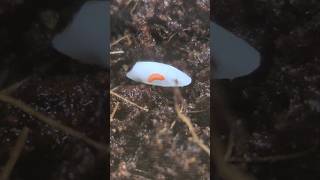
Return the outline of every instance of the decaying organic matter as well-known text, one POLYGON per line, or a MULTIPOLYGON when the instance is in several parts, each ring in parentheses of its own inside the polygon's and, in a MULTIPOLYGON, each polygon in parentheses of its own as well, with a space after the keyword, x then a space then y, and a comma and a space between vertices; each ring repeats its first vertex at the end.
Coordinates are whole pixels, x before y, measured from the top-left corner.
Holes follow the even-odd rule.
POLYGON ((111 179, 209 179, 210 160, 208 154, 208 147, 210 147, 210 119, 209 112, 210 88, 209 67, 210 63, 209 48, 209 1, 197 0, 173 0, 133 1, 116 0, 111 3, 111 52, 118 52, 111 55, 110 67, 111 81, 111 89, 122 97, 149 110, 145 111, 131 103, 127 103, 118 97, 111 95, 111 112, 116 108, 117 110, 111 122, 111 134, 110 138, 111 150, 110 164, 111 168, 111 179), (193 83, 180 89, 182 97, 179 102, 178 115, 175 106, 173 88, 154 87, 132 81, 125 76, 128 71, 137 61, 150 59, 171 65, 190 75, 193 83), (190 132, 189 127, 177 116, 183 117, 188 116, 194 128, 190 132), (199 147, 200 141, 195 143, 193 133, 199 137, 206 148, 199 147))

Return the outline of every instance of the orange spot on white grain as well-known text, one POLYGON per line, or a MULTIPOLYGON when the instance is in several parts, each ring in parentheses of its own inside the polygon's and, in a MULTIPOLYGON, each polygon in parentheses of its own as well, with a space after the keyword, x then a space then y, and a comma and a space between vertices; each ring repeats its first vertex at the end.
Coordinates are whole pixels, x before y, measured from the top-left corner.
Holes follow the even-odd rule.
POLYGON ((162 75, 158 73, 152 73, 148 78, 148 82, 150 83, 156 80, 165 80, 165 77, 162 75))

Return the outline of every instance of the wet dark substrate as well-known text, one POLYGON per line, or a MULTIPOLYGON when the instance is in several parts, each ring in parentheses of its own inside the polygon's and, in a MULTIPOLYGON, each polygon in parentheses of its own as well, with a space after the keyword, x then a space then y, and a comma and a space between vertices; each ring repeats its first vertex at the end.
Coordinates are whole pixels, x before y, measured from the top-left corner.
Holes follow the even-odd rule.
MULTIPOLYGON (((58 53, 51 48, 51 40, 53 36, 69 22, 71 15, 81 6, 81 1, 28 1, 5 1, 0 3, 0 90, 25 79, 21 85, 13 90, 10 95, 22 101, 38 111, 78 131, 99 142, 106 143, 107 131, 106 125, 107 99, 108 76, 105 70, 93 66, 81 65, 58 53)), ((55 129, 39 121, 35 118, 8 104, 0 102, 0 167, 4 166, 23 127, 27 127, 31 130, 28 135, 27 142, 11 174, 11 179, 53 179, 57 180, 68 179, 104 179, 107 175, 107 158, 99 153, 96 149, 82 141, 55 129)))
POLYGON ((139 105, 148 107, 150 111, 146 112, 115 97, 111 96, 111 111, 116 107, 117 102, 121 102, 113 120, 110 122, 111 128, 111 157, 110 162, 112 179, 208 179, 210 174, 209 156, 190 140, 190 134, 186 126, 178 118, 174 109, 173 88, 153 87, 132 81, 126 78, 125 73, 136 62, 140 60, 151 60, 170 64, 182 70, 191 76, 193 80, 192 85, 180 89, 186 101, 184 111, 191 119, 198 135, 210 147, 210 130, 209 101, 210 97, 209 72, 209 1, 176 1, 140 1, 136 5, 134 0, 129 4, 125 1, 113 1, 111 21, 112 26, 111 35, 113 42, 122 37, 128 35, 130 40, 125 39, 111 47, 111 51, 124 50, 123 54, 111 55, 111 89, 116 88, 115 92, 139 105))
POLYGON ((250 1, 250 3, 230 1, 215 1, 214 6, 214 19, 226 28, 248 41, 261 52, 263 61, 260 69, 250 76, 238 79, 232 82, 224 81, 216 81, 224 91, 233 118, 230 123, 228 130, 217 127, 217 130, 229 137, 231 128, 235 135, 233 140, 234 144, 230 160, 243 170, 253 175, 259 179, 319 179, 320 175, 318 169, 320 163, 318 146, 319 140, 320 97, 319 88, 320 56, 317 44, 320 43, 320 36, 319 17, 320 3, 307 1, 250 1))

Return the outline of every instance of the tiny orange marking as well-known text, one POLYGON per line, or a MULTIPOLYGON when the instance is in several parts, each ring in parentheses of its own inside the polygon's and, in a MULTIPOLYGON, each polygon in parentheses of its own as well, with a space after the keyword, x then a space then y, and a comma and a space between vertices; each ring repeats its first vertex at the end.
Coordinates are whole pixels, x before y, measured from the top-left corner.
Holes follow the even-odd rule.
POLYGON ((150 83, 156 80, 165 80, 165 77, 163 75, 156 73, 152 73, 148 78, 148 82, 150 83))

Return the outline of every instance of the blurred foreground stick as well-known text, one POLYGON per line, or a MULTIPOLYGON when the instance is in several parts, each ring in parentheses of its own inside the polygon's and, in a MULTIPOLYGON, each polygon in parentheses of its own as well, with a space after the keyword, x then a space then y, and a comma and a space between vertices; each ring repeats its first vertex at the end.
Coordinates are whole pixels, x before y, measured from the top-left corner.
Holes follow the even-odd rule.
POLYGON ((0 177, 0 180, 8 180, 13 169, 24 147, 28 136, 29 130, 27 127, 24 127, 13 149, 10 154, 10 157, 6 164, 2 170, 0 177))
POLYGON ((231 164, 224 160, 224 149, 223 145, 217 137, 213 136, 212 139, 212 144, 213 148, 212 149, 215 156, 214 156, 213 160, 216 166, 217 172, 223 179, 228 180, 256 180, 256 178, 249 174, 246 174, 248 173, 242 171, 234 165, 231 164))
POLYGON ((98 150, 99 150, 103 153, 107 153, 108 147, 107 145, 97 142, 94 140, 88 137, 84 134, 60 123, 61 121, 54 120, 41 113, 36 111, 31 107, 21 101, 6 95, 0 93, 0 100, 13 106, 20 109, 26 113, 35 117, 39 120, 49 125, 54 128, 58 129, 65 133, 82 140, 88 144, 89 145, 94 147, 98 150))

